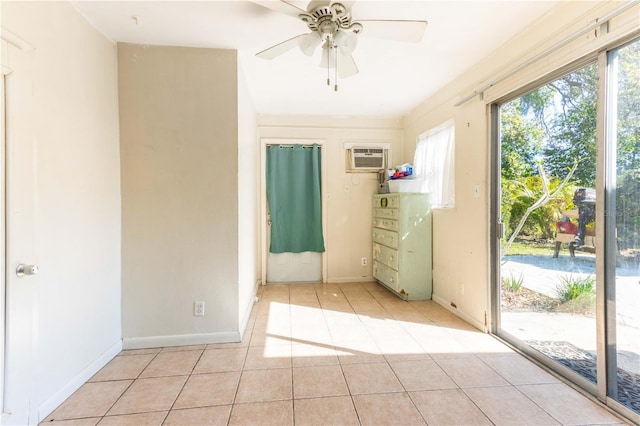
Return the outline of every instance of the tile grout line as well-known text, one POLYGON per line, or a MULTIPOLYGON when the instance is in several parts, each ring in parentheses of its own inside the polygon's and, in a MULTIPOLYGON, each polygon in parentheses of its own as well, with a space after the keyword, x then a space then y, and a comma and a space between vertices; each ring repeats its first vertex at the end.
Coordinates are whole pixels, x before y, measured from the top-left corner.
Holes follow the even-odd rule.
POLYGON ((537 407, 539 408, 551 418, 556 421, 560 424, 562 425, 563 423, 549 412, 545 409, 523 392, 515 385, 512 385, 514 389, 522 395, 537 407))
POLYGON ((187 378, 178 392, 173 402, 168 410, 164 420, 163 419, 162 425, 164 423, 174 408, 177 401, 180 396, 184 390, 187 384, 192 376, 195 369, 198 363, 202 358, 206 349, 206 344, 197 359, 191 368, 191 371, 187 374, 187 378))
POLYGON ((409 392, 406 388, 405 384, 401 381, 396 372, 391 365, 387 359, 387 364, 389 368, 392 372, 394 376, 399 383, 402 387, 404 392, 403 392, 409 399, 412 405, 420 417, 423 421, 426 426, 427 422, 422 413, 418 408, 415 403, 409 392))
POLYGON ((164 416, 164 417, 161 422, 160 425, 164 425, 171 412, 171 410, 168 410, 164 416))
MULTIPOLYGON (((490 417, 488 413, 479 406, 476 402, 463 388, 459 388, 465 396, 482 414, 494 425, 496 424, 494 420, 490 417)), ((557 423, 561 424, 560 422, 557 423)))
POLYGON ((106 417, 107 417, 110 410, 116 405, 118 401, 120 401, 125 394, 134 384, 139 379, 141 375, 157 357, 161 351, 157 351, 154 355, 149 361, 144 368, 142 368, 135 378, 131 382, 127 387, 110 407, 106 411, 104 415, 102 416, 98 422, 98 425, 106 417))
MULTIPOLYGON (((485 417, 487 419, 491 422, 491 424, 495 425, 495 423, 488 415, 485 411, 481 409, 478 405, 465 391, 454 379, 440 364, 437 359, 432 359, 433 361, 448 378, 454 383, 456 387, 455 389, 462 392, 465 396, 485 417)), ((409 395, 412 400, 413 402, 413 398, 409 395)))
MULTIPOLYGON (((240 373, 236 387, 231 405, 231 409, 229 414, 229 418, 227 420, 227 424, 229 424, 235 408, 238 403, 237 398, 239 391, 240 385, 242 381, 243 375, 244 377, 245 368, 248 356, 248 352, 251 346, 251 339, 253 338, 253 334, 255 329, 255 324, 257 320, 257 315, 253 325, 251 332, 251 337, 247 343, 247 347, 243 347, 245 350, 245 354, 243 362, 239 372, 240 373)), ((260 300, 263 301, 262 297, 260 300)))
POLYGON ((290 373, 291 381, 290 379, 291 391, 292 425, 295 426, 295 395, 294 382, 293 359, 292 335, 293 333, 292 315, 291 308, 291 287, 288 287, 288 297, 289 314, 290 346, 290 373))
MULTIPOLYGON (((345 375, 343 365, 336 352, 336 356, 338 357, 338 365, 342 374, 343 379, 347 388, 348 394, 359 424, 361 425, 362 421, 358 410, 355 403, 354 396, 345 375)), ((325 323, 326 321, 326 316, 325 318, 325 323)), ((351 305, 349 301, 350 307, 351 305)), ((323 315, 324 317, 324 312, 323 315)), ((327 326, 328 328, 328 323, 327 326)))

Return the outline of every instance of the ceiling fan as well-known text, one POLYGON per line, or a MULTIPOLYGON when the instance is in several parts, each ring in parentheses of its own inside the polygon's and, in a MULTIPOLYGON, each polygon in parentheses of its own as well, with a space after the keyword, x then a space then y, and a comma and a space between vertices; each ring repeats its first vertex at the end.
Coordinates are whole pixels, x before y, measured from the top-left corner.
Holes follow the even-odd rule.
POLYGON ((362 35, 404 42, 418 42, 422 40, 428 21, 420 20, 353 20, 350 9, 354 1, 341 2, 328 0, 310 1, 306 11, 285 0, 276 1, 270 0, 252 0, 262 6, 288 15, 301 20, 306 24, 310 31, 293 37, 259 52, 255 56, 265 59, 272 59, 298 46, 306 56, 312 56, 319 46, 322 50, 320 66, 327 69, 327 85, 331 85, 330 70, 334 69, 334 91, 338 90, 337 81, 338 77, 345 78, 354 75, 359 72, 352 55, 357 45, 358 37, 362 35))

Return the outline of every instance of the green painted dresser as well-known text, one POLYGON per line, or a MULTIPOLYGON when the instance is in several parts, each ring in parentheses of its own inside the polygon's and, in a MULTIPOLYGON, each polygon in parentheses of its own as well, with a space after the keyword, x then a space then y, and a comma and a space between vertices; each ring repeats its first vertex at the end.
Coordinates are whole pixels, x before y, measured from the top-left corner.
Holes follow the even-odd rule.
POLYGON ((404 300, 430 300, 432 293, 432 221, 429 195, 420 193, 391 193, 373 195, 373 277, 404 300))

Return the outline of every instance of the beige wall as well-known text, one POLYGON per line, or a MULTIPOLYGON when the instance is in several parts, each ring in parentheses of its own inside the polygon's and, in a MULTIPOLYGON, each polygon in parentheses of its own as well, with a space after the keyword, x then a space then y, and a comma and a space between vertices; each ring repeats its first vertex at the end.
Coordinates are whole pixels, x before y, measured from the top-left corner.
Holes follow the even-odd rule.
POLYGON ((254 301, 256 289, 260 275, 260 256, 259 203, 260 199, 258 194, 259 182, 259 145, 257 141, 257 118, 247 86, 241 63, 238 69, 238 171, 237 175, 238 187, 238 273, 239 315, 240 333, 244 332, 254 301))
POLYGON ((510 69, 574 34, 621 4, 620 2, 560 2, 557 7, 465 73, 414 110, 404 118, 405 162, 412 159, 418 135, 449 119, 455 119, 455 183, 456 208, 433 211, 433 257, 434 299, 479 328, 485 329, 485 319, 490 322, 490 265, 492 261, 489 250, 490 202, 490 173, 491 169, 489 127, 489 104, 512 93, 521 91, 537 80, 557 72, 568 64, 587 55, 594 57, 597 51, 617 42, 639 28, 640 14, 633 10, 611 22, 608 33, 599 32, 597 37, 591 32, 496 84, 484 93, 485 97, 477 96, 456 107, 457 102, 510 69), (475 198, 473 189, 477 184, 480 188, 480 196, 475 198), (452 308, 451 301, 458 307, 452 308))
POLYGON ((239 338, 239 277, 238 132, 237 59, 235 51, 228 50, 143 46, 120 44, 118 49, 122 191, 122 249, 123 337, 125 347, 142 347, 235 340, 239 338), (205 301, 205 316, 193 316, 193 301, 205 301))
POLYGON ((333 282, 368 281, 373 280, 371 267, 372 245, 371 237, 372 211, 371 195, 377 192, 377 173, 345 173, 344 142, 382 142, 391 144, 393 159, 402 159, 402 134, 399 120, 338 119, 306 117, 268 117, 264 116, 259 118, 259 136, 264 139, 307 140, 321 140, 323 160, 323 190, 325 197, 323 201, 326 206, 326 226, 324 230, 327 268, 326 281, 333 282), (367 257, 369 261, 366 267, 361 266, 361 257, 367 257))
POLYGON ((10 310, 7 327, 9 360, 4 412, 14 411, 12 416, 2 415, 4 424, 20 422, 20 407, 25 401, 30 407, 29 423, 36 424, 121 349, 120 266, 120 184, 116 46, 91 27, 67 2, 2 2, 2 27, 16 34, 33 46, 34 50, 22 52, 4 45, 3 57, 14 71, 7 77, 8 145, 8 192, 10 225, 9 266, 15 268, 15 261, 38 263, 41 272, 32 279, 8 280, 8 306, 10 310), (25 373, 16 378, 26 393, 16 395, 13 376, 23 368, 25 373), (30 329, 15 330, 24 316, 32 320, 30 329), (24 186, 17 174, 31 176, 34 187, 24 186), (34 233, 32 241, 24 241, 25 234, 18 232, 26 226, 34 233), (31 338, 30 345, 16 347, 12 343, 23 337, 31 338), (15 205, 26 192, 33 204, 15 205), (20 246, 29 255, 18 259, 13 257, 20 246), (34 218, 34 223, 23 223, 25 219, 34 218))

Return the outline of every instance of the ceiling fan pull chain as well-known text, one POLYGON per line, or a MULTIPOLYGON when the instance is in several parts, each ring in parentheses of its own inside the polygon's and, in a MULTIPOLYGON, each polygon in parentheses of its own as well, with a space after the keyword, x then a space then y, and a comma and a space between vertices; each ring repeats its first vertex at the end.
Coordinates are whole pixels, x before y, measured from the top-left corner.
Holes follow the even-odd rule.
POLYGON ((337 92, 338 90, 338 47, 337 47, 333 50, 335 50, 335 59, 334 78, 334 91, 337 92))
POLYGON ((327 85, 330 86, 330 47, 327 47, 327 85))

